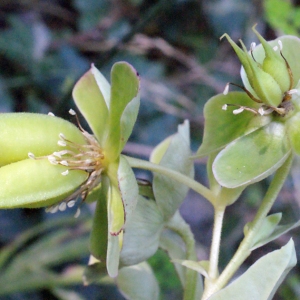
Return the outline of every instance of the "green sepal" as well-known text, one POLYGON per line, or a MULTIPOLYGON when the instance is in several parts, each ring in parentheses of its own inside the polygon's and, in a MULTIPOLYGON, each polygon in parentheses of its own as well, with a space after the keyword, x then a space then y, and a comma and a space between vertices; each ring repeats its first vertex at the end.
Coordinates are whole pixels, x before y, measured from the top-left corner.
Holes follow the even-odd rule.
POLYGON ((122 199, 118 185, 117 173, 117 169, 118 165, 114 164, 109 164, 109 177, 110 181, 109 188, 107 196, 108 221, 108 227, 110 235, 118 235, 122 231, 125 221, 125 216, 123 203, 122 199))
POLYGON ((100 143, 101 145, 103 141, 107 134, 108 112, 108 105, 104 96, 109 97, 109 84, 100 72, 92 65, 91 69, 82 76, 76 84, 73 90, 73 97, 76 104, 82 115, 84 116, 90 127, 100 143))
POLYGON ((236 188, 227 188, 220 185, 215 178, 212 169, 212 165, 214 160, 218 153, 219 152, 215 152, 215 153, 210 154, 208 159, 207 166, 207 173, 209 181, 209 185, 211 190, 215 195, 214 200, 212 204, 215 208, 220 207, 225 207, 230 205, 234 203, 239 197, 245 188, 245 186, 241 186, 236 188))
POLYGON ((132 66, 125 62, 118 62, 112 67, 111 74, 111 96, 109 120, 109 134, 104 146, 107 152, 106 155, 110 161, 114 161, 119 155, 131 132, 137 116, 139 105, 139 77, 136 71, 132 66), (123 128, 120 126, 126 126, 123 128))
POLYGON ((158 249, 161 232, 164 226, 163 216, 154 200, 148 200, 141 196, 139 197, 136 208, 132 216, 126 224, 123 237, 123 244, 120 256, 121 265, 123 266, 134 265, 150 258, 158 249))
POLYGON ((36 160, 30 159, 26 159, 1 167, 0 170, 0 179, 1 183, 0 190, 0 208, 33 208, 50 206, 61 201, 77 189, 86 181, 88 175, 85 171, 73 170, 66 176, 61 175, 67 168, 63 166, 50 164, 48 159, 42 159, 36 160))
POLYGON ((134 211, 138 198, 138 186, 134 174, 125 157, 120 155, 119 162, 109 164, 108 169, 108 174, 110 181, 110 186, 108 196, 108 214, 109 230, 112 235, 118 235, 123 228, 126 220, 129 220, 131 216, 134 211))
POLYGON ((232 111, 238 107, 234 106, 228 106, 226 111, 222 109, 223 105, 230 104, 245 106, 256 109, 260 106, 252 100, 243 92, 231 92, 226 95, 220 94, 213 97, 205 104, 204 110, 205 124, 203 141, 196 154, 197 157, 205 156, 222 148, 234 140, 259 128, 271 122, 271 118, 268 116, 256 116, 251 112, 245 111, 235 116, 232 111))
POLYGON ((107 271, 110 277, 115 277, 118 275, 119 265, 120 256, 120 252, 122 241, 121 237, 122 233, 118 235, 112 235, 108 232, 108 237, 107 256, 106 261, 107 271))
POLYGON ((92 229, 90 237, 90 246, 89 244, 91 254, 96 258, 102 262, 106 264, 107 249, 108 241, 108 228, 107 205, 107 196, 109 184, 109 180, 106 175, 103 175, 102 178, 101 188, 96 190, 97 198, 96 208, 94 213, 92 229))
POLYGON ((300 112, 299 112, 296 114, 286 122, 287 132, 291 145, 296 154, 300 155, 300 140, 299 136, 300 132, 300 112))
POLYGON ((216 179, 220 185, 229 188, 235 188, 243 185, 247 185, 262 180, 277 170, 284 162, 287 158, 291 150, 291 147, 286 133, 284 124, 277 122, 273 122, 259 129, 232 142, 218 154, 213 164, 213 172, 216 179))
MULTIPOLYGON (((183 124, 178 126, 178 132, 165 140, 156 147, 151 155, 150 161, 171 169, 175 170, 193 178, 194 174, 194 168, 190 157, 191 153, 189 135, 189 122, 185 121, 183 124)), ((183 201, 189 189, 184 185, 177 182, 165 176, 158 173, 154 173, 153 186, 153 190, 156 202, 163 214, 166 221, 171 218, 177 210, 183 201)))
POLYGON ((28 113, 8 113, 4 114, 0 114, 0 147, 1 151, 0 160, 0 166, 19 161, 28 158, 28 153, 31 152, 37 157, 49 155, 56 151, 67 149, 67 147, 62 148, 57 144, 59 140, 59 134, 62 133, 69 140, 78 144, 85 144, 85 140, 84 137, 78 128, 71 123, 60 118, 47 115, 28 113))

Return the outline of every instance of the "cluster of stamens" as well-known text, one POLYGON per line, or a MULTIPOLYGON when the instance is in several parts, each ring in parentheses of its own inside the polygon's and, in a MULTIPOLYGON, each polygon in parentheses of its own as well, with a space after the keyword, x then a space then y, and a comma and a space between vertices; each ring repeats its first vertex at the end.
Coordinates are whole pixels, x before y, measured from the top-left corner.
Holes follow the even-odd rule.
MULTIPOLYGON (((273 47, 273 50, 276 51, 279 49, 281 57, 282 57, 286 65, 289 74, 290 82, 289 90, 284 93, 283 98, 281 104, 277 107, 266 105, 259 99, 255 97, 252 93, 243 86, 230 82, 226 84, 223 94, 227 95, 229 91, 229 85, 233 85, 238 87, 245 91, 246 93, 254 102, 263 104, 257 109, 248 107, 234 104, 224 104, 221 109, 226 110, 228 106, 233 106, 238 108, 233 110, 233 114, 239 114, 245 110, 261 116, 268 115, 274 112, 281 116, 285 116, 289 111, 293 109, 293 104, 288 100, 291 100, 293 94, 299 94, 298 89, 292 89, 294 83, 292 71, 287 61, 282 52, 282 42, 278 39, 278 46, 273 47)), ((250 52, 253 59, 256 63, 253 53, 255 46, 256 48, 256 43, 252 42, 250 48, 250 52)))
MULTIPOLYGON (((82 170, 88 173, 88 178, 79 188, 62 202, 46 208, 46 212, 54 213, 58 211, 64 211, 68 207, 73 207, 79 197, 84 201, 90 191, 97 186, 98 186, 101 181, 101 174, 103 170, 102 162, 104 157, 102 150, 96 139, 93 136, 83 129, 79 122, 76 114, 74 110, 70 110, 69 113, 75 116, 80 130, 86 140, 86 144, 79 144, 71 141, 66 138, 63 133, 59 134, 58 146, 65 147, 69 148, 55 152, 48 156, 44 157, 35 157, 33 153, 28 153, 28 157, 32 159, 40 159, 47 158, 52 165, 61 165, 67 167, 67 170, 61 172, 62 176, 66 176, 73 170, 82 170)), ((78 217, 80 213, 79 207, 74 217, 78 217)), ((49 115, 53 115, 51 112, 49 115)))

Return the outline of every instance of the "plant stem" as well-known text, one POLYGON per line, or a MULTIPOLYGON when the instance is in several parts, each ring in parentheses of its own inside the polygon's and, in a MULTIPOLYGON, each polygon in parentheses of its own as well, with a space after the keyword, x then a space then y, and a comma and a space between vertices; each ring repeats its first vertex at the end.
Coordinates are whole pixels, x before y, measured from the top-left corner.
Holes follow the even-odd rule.
POLYGON ((267 192, 260 206, 254 219, 250 224, 249 229, 235 254, 234 255, 222 273, 215 282, 213 286, 210 286, 208 290, 205 291, 205 298, 202 299, 208 299, 211 295, 215 293, 224 287, 232 277, 241 265, 251 253, 251 249, 253 246, 253 242, 257 233, 260 229, 265 218, 269 212, 273 205, 289 173, 292 164, 293 156, 291 153, 285 162, 276 172, 271 183, 267 192))
POLYGON ((160 165, 149 162, 144 160, 138 159, 124 155, 131 167, 143 169, 159 173, 177 181, 183 184, 184 184, 198 193, 207 199, 212 203, 216 202, 215 201, 215 196, 212 191, 203 185, 191 178, 185 175, 173 170, 160 165))
MULTIPOLYGON (((197 256, 195 250, 195 242, 193 234, 191 231, 190 227, 184 220, 179 213, 178 213, 173 216, 173 218, 168 222, 167 227, 177 233, 181 237, 185 244, 186 248, 186 260, 190 260, 197 261, 197 256)), ((203 292, 203 287, 201 284, 200 277, 198 273, 192 269, 186 268, 186 274, 184 290, 184 295, 183 300, 195 300, 198 295, 203 292)))
POLYGON ((212 241, 211 245, 210 254, 208 274, 208 278, 205 279, 205 288, 204 293, 202 297, 202 299, 206 299, 207 298, 207 294, 214 286, 215 282, 217 279, 219 275, 218 265, 219 259, 220 245, 222 229, 224 215, 226 206, 216 206, 214 212, 214 223, 212 237, 212 241))
POLYGON ((217 279, 219 275, 218 266, 219 259, 220 245, 223 220, 226 206, 217 206, 219 207, 215 207, 214 216, 214 223, 212 236, 212 240, 210 252, 210 256, 208 273, 209 279, 205 280, 205 285, 210 285, 217 279))

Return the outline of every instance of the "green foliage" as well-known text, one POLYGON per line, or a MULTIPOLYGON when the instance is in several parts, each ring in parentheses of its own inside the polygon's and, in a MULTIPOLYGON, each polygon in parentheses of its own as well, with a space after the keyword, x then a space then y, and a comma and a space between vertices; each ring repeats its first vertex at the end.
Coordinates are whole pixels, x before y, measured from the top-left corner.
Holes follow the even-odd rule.
POLYGON ((246 300, 251 299, 266 300, 264 299, 271 300, 272 299, 277 289, 289 271, 296 263, 296 255, 292 239, 288 244, 280 249, 270 253, 261 258, 242 275, 227 287, 210 297, 210 299, 215 300, 229 299, 236 300, 241 298, 246 300))
POLYGON ((286 34, 296 35, 299 34, 300 26, 299 18, 300 16, 300 8, 294 7, 292 2, 288 0, 264 0, 264 5, 266 18, 268 22, 273 28, 278 29, 282 31, 286 34))
MULTIPOLYGON (((291 241, 281 249, 265 255, 266 247, 262 248, 263 256, 258 261, 255 249, 273 241, 272 246, 277 247, 277 238, 300 225, 291 218, 291 201, 278 201, 269 212, 285 181, 288 187, 297 186, 297 173, 293 172, 293 179, 288 177, 293 156, 300 154, 299 129, 300 89, 299 38, 286 36, 268 42, 254 29, 260 44, 250 54, 242 43, 243 51, 234 43, 239 38, 252 39, 249 29, 257 19, 259 31, 263 32, 263 26, 253 2, 220 0, 208 1, 115 1, 74 0, 69 2, 56 1, 46 7, 39 3, 0 4, 0 111, 32 111, 40 114, 0 114, 1 139, 0 200, 4 208, 45 206, 52 214, 75 204, 76 211, 91 209, 88 223, 81 219, 56 224, 45 220, 57 217, 37 210, 24 210, 22 218, 13 211, 1 211, 0 251, 1 295, 32 291, 21 299, 53 297, 60 299, 120 299, 120 295, 106 293, 103 282, 110 288, 114 281, 127 299, 177 299, 191 300, 224 297, 233 299, 243 297, 257 298, 253 293, 258 290, 263 300, 273 297, 279 285, 295 262, 295 250, 291 241), (207 227, 197 228, 212 217, 206 208, 196 209, 201 200, 187 212, 184 204, 182 212, 191 224, 195 237, 178 211, 186 196, 193 204, 194 194, 188 194, 189 187, 210 201, 215 213, 212 240, 207 227), (226 95, 219 94, 227 82, 236 82, 239 67, 226 49, 227 43, 219 43, 217 38, 225 32, 242 62, 241 78, 248 93, 230 92, 226 95), (79 130, 69 122, 56 117, 41 115, 50 111, 61 117, 74 105, 70 95, 77 80, 72 96, 81 115, 76 116, 79 130), (97 295, 80 294, 69 285, 80 283, 84 271, 84 284, 96 283, 97 295), (51 231, 40 229, 24 237, 21 231, 41 220, 51 231), (232 283, 227 285, 241 264, 246 271, 232 283), (152 150, 139 143, 155 145, 149 161, 130 157, 136 155, 145 158, 152 150), (191 150, 199 145, 204 130, 203 142, 196 155, 201 161, 194 161, 191 150), (230 205, 234 206, 226 210, 226 219, 233 224, 225 228, 222 224, 225 208, 230 205), (253 218, 254 207, 247 207, 249 194, 258 210, 253 218), (210 258, 202 253, 211 241, 210 258), (272 49, 279 44, 283 44, 282 54, 272 49), (199 116, 206 101, 204 111, 205 123, 199 116), (152 172, 151 176, 133 168, 144 169, 152 172), (74 221, 77 225, 75 231, 68 229, 74 221), (127 61, 141 73, 142 87, 136 70, 127 61), (206 174, 203 165, 208 155, 206 174), (210 186, 201 184, 207 177, 210 186), (150 261, 155 273, 146 262, 153 255, 150 261), (174 134, 177 123, 183 123, 174 134), (160 297, 156 277, 162 291, 160 297), (235 254, 233 245, 239 245, 235 254), (252 259, 244 262, 251 253, 252 259), (11 228, 6 227, 11 218, 11 228), (13 233, 19 232, 19 240, 13 233), (85 267, 90 253, 89 265, 85 267), (247 194, 242 193, 247 185, 247 194), (89 126, 90 132, 83 130, 89 126)), ((287 1, 265 1, 265 14, 273 28, 295 34, 298 30, 298 8, 287 1)), ((277 293, 284 299, 298 298, 297 288, 298 278, 292 275, 277 293)), ((63 217, 74 211, 68 208, 63 217)))

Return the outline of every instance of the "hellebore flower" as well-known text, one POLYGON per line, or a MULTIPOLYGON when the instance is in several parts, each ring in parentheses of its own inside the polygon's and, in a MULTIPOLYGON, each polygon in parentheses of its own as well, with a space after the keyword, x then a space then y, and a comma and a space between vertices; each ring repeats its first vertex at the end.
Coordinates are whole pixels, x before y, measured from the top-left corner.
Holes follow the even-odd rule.
POLYGON ((300 49, 300 40, 293 36, 283 36, 272 41, 268 42, 253 28, 253 30, 261 43, 257 48, 253 42, 249 53, 241 41, 242 49, 233 42, 227 34, 223 34, 232 46, 242 64, 241 75, 244 86, 233 84, 242 88, 244 92, 228 92, 228 83, 225 89, 224 93, 211 98, 205 106, 204 113, 206 121, 203 142, 197 152, 197 156, 202 156, 218 152, 212 166, 214 176, 221 186, 232 188, 243 186, 262 180, 277 170, 284 162, 292 151, 300 155, 300 141, 299 137, 300 129, 300 62, 298 58, 300 49))
MULTIPOLYGON (((54 212, 73 206, 77 197, 91 201, 97 200, 97 204, 90 241, 90 248, 92 255, 106 263, 108 273, 112 276, 116 276, 118 271, 119 255, 122 244, 122 232, 136 205, 138 198, 138 186, 133 171, 121 153, 131 133, 136 120, 139 107, 139 77, 136 71, 128 64, 124 62, 114 64, 111 73, 111 86, 101 73, 92 65, 91 69, 80 78, 73 90, 73 97, 78 109, 85 118, 94 135, 90 134, 82 128, 78 121, 79 128, 68 122, 54 116, 24 113, 18 114, 0 114, 0 140, 2 151, 0 161, 0 176, 1 180, 0 195, 0 208, 7 208, 26 207, 30 208, 47 206, 47 211, 54 212)), ((74 111, 70 110, 71 114, 76 115, 74 111)))

